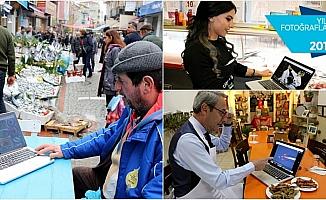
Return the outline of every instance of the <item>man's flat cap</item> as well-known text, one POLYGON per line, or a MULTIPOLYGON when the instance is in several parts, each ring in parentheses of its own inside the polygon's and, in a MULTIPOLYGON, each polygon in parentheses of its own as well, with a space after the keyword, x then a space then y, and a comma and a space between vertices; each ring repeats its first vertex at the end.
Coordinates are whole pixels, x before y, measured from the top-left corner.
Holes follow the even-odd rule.
POLYGON ((159 69, 162 69, 162 50, 156 45, 151 42, 145 41, 138 41, 128 45, 120 51, 114 65, 112 69, 113 73, 139 72, 147 71, 151 71, 159 69))

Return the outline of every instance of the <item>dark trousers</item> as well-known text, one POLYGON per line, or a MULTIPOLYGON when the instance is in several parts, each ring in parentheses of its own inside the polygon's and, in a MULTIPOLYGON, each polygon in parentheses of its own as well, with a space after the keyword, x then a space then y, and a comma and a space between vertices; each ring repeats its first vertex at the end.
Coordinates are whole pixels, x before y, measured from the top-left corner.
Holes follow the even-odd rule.
POLYGON ((84 66, 83 71, 83 75, 86 76, 87 69, 89 72, 88 77, 91 77, 92 75, 92 71, 90 63, 91 56, 90 52, 89 54, 82 55, 84 56, 82 57, 84 66))
POLYGON ((94 71, 95 65, 95 54, 92 54, 90 60, 91 58, 91 65, 92 71, 94 71))
POLYGON ((93 169, 88 167, 76 167, 72 169, 73 173, 73 177, 74 187, 75 197, 76 199, 80 199, 85 197, 85 192, 88 190, 94 190, 96 191, 101 187, 100 182, 97 175, 93 169))
POLYGON ((5 113, 6 111, 6 109, 3 98, 3 90, 5 82, 6 76, 6 71, 2 70, 0 70, 0 113, 5 113))

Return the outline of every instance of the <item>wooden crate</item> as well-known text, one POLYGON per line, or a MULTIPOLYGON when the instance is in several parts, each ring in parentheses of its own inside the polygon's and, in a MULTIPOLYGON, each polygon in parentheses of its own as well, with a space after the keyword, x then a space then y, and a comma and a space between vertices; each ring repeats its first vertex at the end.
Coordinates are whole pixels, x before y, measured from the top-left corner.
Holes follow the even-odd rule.
POLYGON ((77 135, 80 131, 84 129, 88 126, 88 122, 83 121, 79 121, 81 122, 76 123, 72 126, 63 125, 59 126, 60 134, 63 134, 61 133, 66 132, 73 133, 75 137, 79 136, 77 135))
POLYGON ((52 120, 45 124, 45 131, 50 130, 55 130, 60 131, 60 134, 63 134, 63 132, 73 133, 75 137, 76 136, 77 138, 77 135, 80 131, 84 129, 88 126, 88 122, 84 121, 81 121, 73 124, 72 126, 64 125, 60 123, 56 122, 56 120, 52 120))
POLYGON ((59 131, 59 125, 61 124, 57 123, 56 124, 56 120, 52 120, 50 121, 44 125, 45 132, 46 131, 51 130, 55 130, 59 131))

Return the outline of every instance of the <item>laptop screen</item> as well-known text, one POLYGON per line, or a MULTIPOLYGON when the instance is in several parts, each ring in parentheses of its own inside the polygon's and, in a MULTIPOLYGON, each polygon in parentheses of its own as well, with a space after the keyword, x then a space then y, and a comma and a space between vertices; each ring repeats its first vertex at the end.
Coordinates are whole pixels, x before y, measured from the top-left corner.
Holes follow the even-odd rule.
POLYGON ((287 57, 284 57, 284 58, 274 73, 272 77, 272 80, 283 86, 284 89, 294 90, 297 89, 305 89, 306 86, 309 82, 316 70, 305 65, 287 57))
POLYGON ((271 157, 273 157, 273 159, 269 161, 269 163, 276 167, 281 169, 292 175, 295 175, 299 166, 305 150, 304 148, 280 141, 276 141, 274 145, 272 150, 271 157))
POLYGON ((13 150, 27 146, 23 135, 19 125, 18 121, 14 112, 12 112, 8 113, 0 114, 0 154, 6 153, 13 150))

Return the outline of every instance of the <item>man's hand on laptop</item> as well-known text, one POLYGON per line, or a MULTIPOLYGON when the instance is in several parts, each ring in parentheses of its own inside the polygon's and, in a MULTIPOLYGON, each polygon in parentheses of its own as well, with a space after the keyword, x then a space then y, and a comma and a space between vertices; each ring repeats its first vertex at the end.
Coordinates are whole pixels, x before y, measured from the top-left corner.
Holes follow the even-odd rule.
POLYGON ((51 158, 62 158, 63 156, 61 149, 59 145, 48 144, 44 144, 36 148, 35 149, 37 154, 39 155, 43 155, 49 152, 50 159, 51 158))
POLYGON ((265 158, 265 159, 250 161, 254 164, 255 168, 255 171, 260 171, 264 169, 266 164, 267 164, 268 160, 272 159, 270 158, 265 158))
POLYGON ((257 71, 256 74, 256 76, 267 77, 271 77, 273 73, 272 72, 271 70, 267 69, 262 71, 257 71))

